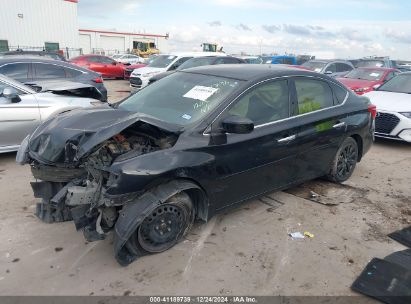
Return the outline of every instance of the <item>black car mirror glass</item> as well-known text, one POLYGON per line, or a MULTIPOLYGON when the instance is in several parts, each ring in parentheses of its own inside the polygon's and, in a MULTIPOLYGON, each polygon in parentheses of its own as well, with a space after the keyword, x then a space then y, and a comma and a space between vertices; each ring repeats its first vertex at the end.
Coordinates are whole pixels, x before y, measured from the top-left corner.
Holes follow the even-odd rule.
POLYGON ((223 129, 228 133, 242 134, 246 134, 252 132, 254 129, 254 122, 249 119, 248 118, 235 115, 234 115, 226 117, 223 121, 222 124, 223 129))

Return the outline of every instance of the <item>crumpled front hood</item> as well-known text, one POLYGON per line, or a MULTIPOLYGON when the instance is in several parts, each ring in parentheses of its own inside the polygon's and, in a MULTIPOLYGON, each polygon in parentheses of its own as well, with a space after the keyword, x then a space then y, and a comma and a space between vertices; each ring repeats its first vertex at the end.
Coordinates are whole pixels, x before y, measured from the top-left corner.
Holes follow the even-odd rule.
POLYGON ((112 108, 107 106, 96 108, 90 108, 74 110, 67 113, 60 114, 53 118, 48 120, 39 126, 30 137, 29 150, 30 155, 37 160, 46 164, 57 163, 71 163, 79 160, 97 145, 117 134, 131 125, 139 121, 149 123, 160 128, 171 132, 180 133, 181 129, 179 126, 160 121, 150 116, 138 113, 112 108), (67 159, 66 148, 76 152, 73 159, 67 159))

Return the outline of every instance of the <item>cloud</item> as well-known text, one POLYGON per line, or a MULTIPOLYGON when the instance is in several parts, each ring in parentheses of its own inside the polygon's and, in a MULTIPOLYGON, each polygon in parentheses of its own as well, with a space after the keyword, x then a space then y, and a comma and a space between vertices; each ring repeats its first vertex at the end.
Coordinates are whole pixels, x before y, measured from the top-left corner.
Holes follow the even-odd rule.
POLYGON ((340 35, 344 38, 345 38, 349 40, 360 41, 369 41, 372 39, 368 37, 368 35, 363 32, 358 31, 351 28, 344 28, 340 30, 340 35))
MULTIPOLYGON (((303 9, 335 8, 336 4, 335 1, 323 0, 293 0, 281 1, 259 0, 210 0, 211 3, 218 6, 224 6, 244 9, 251 8, 262 8, 276 10, 295 10, 296 8, 303 9)), ((392 3, 395 1, 375 0, 347 0, 343 2, 343 6, 353 9, 364 9, 364 7, 371 7, 376 10, 380 10, 384 11, 389 10, 394 10, 402 6, 397 3, 392 3)))
POLYGON ((274 33, 280 31, 281 29, 281 27, 277 25, 262 25, 262 28, 266 31, 270 33, 274 33))
POLYGON ((384 36, 388 39, 395 42, 403 44, 403 43, 406 44, 411 43, 411 30, 407 32, 402 30, 398 31, 398 30, 389 29, 385 31, 384 36))
POLYGON ((208 25, 213 27, 217 27, 222 26, 222 25, 221 21, 215 20, 217 21, 214 21, 208 22, 208 25))
POLYGON ((283 30, 284 31, 290 34, 296 35, 300 35, 307 36, 312 34, 310 30, 306 27, 304 26, 288 24, 284 24, 282 28, 283 30))
POLYGON ((248 26, 242 23, 240 23, 240 24, 235 27, 239 30, 246 31, 252 31, 252 29, 248 26))
POLYGON ((308 28, 312 30, 319 31, 324 30, 325 28, 321 26, 311 25, 307 25, 308 28))

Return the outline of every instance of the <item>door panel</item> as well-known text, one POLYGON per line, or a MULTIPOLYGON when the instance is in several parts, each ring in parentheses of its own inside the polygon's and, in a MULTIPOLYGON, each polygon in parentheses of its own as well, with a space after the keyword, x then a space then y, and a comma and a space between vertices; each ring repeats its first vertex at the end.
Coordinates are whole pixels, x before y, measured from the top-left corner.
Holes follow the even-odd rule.
POLYGON ((295 90, 296 106, 295 114, 301 116, 295 117, 300 121, 300 125, 297 138, 297 143, 300 150, 298 154, 297 161, 299 165, 298 180, 304 180, 325 175, 328 171, 335 154, 344 138, 346 131, 346 115, 342 109, 333 105, 339 102, 334 100, 334 95, 333 90, 329 84, 323 80, 300 77, 295 77, 290 87, 295 90))
POLYGON ((211 141, 213 145, 210 149, 215 158, 216 171, 218 176, 213 187, 219 190, 214 192, 213 200, 216 204, 216 209, 220 209, 248 198, 276 189, 283 187, 293 182, 295 178, 295 160, 298 149, 296 142, 298 127, 288 121, 290 114, 290 99, 287 79, 286 80, 267 81, 253 88, 244 94, 224 112, 220 120, 213 124, 211 141), (256 126, 250 134, 225 134, 221 127, 221 122, 224 118, 233 115, 249 118, 256 126))
POLYGON ((32 94, 27 94, 25 95, 20 95, 21 101, 17 103, 12 103, 3 97, 0 97, 0 149, 6 146, 15 146, 20 145, 21 141, 40 124, 40 116, 38 104, 36 100, 32 94))
POLYGON ((249 134, 232 134, 224 135, 219 140, 224 142, 210 149, 210 153, 215 155, 215 164, 218 177, 214 183, 213 188, 219 190, 214 193, 212 200, 216 202, 216 209, 221 209, 232 204, 272 190, 277 189, 291 183, 295 180, 296 164, 296 156, 298 149, 297 140, 283 141, 280 140, 297 134, 297 128, 290 129, 286 121, 275 126, 268 126, 260 129, 256 129, 249 134))

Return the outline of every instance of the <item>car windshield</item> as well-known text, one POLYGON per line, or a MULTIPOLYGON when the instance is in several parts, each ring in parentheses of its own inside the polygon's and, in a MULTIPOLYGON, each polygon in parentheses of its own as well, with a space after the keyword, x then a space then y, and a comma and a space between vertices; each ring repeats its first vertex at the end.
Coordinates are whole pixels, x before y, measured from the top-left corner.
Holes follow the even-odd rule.
POLYGON ((378 88, 378 91, 386 91, 400 93, 404 93, 411 94, 411 74, 401 74, 396 76, 378 88))
POLYGON ((382 77, 384 73, 384 72, 380 70, 366 69, 354 69, 345 76, 345 78, 356 79, 366 80, 373 81, 379 81, 382 77))
POLYGON ((149 115, 166 122, 181 125, 186 125, 194 123, 200 120, 204 117, 216 107, 243 82, 242 81, 209 75, 197 74, 182 72, 177 72, 152 84, 142 90, 131 96, 119 105, 119 108, 129 111, 142 113, 149 115))
POLYGON ((177 70, 183 70, 185 69, 199 66, 210 65, 214 62, 215 58, 213 57, 210 57, 206 58, 193 58, 188 60, 178 67, 177 70))
POLYGON ((302 66, 303 66, 313 70, 317 72, 321 72, 322 69, 326 66, 326 62, 314 61, 309 61, 302 64, 302 66))
POLYGON ((156 56, 153 61, 149 64, 148 63, 148 67, 161 68, 165 68, 169 66, 176 58, 178 56, 172 55, 158 55, 160 56, 156 56))
POLYGON ((385 65, 384 61, 380 60, 358 60, 360 61, 356 62, 356 67, 385 67, 385 65))

